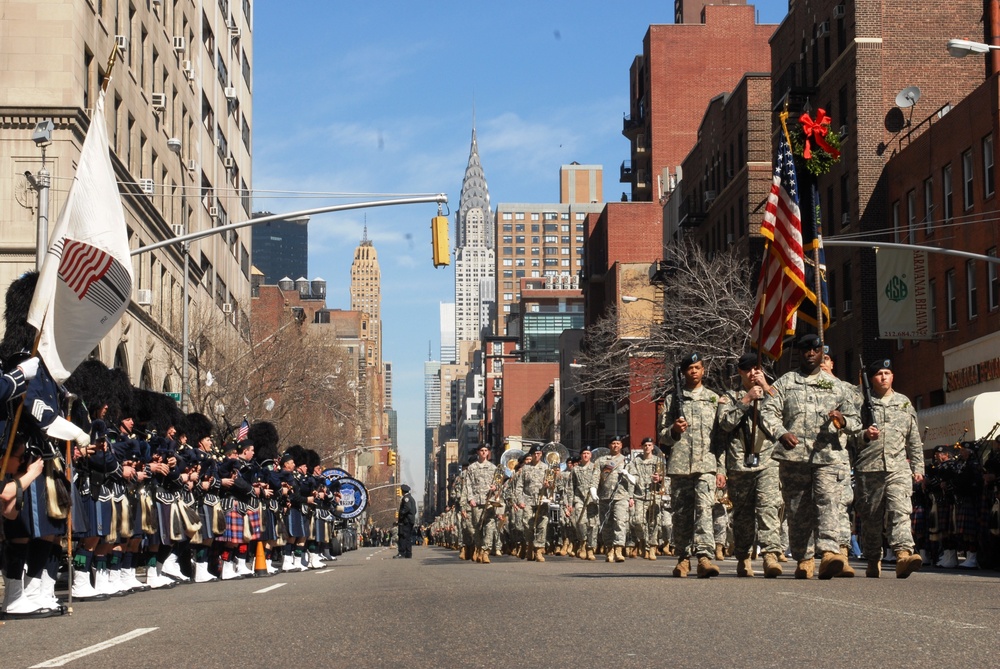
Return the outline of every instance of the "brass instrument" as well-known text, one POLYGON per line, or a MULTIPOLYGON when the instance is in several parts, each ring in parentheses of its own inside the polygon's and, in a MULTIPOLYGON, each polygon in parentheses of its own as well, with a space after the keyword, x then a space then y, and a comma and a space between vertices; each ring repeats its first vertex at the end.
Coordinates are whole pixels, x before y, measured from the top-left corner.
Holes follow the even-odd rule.
POLYGON ((496 466, 493 478, 490 485, 495 490, 491 491, 487 491, 486 505, 490 507, 502 507, 503 503, 501 499, 501 487, 503 483, 505 474, 503 466, 496 466))
POLYGON ((655 501, 655 497, 660 495, 663 493, 665 484, 665 472, 666 466, 665 461, 662 456, 653 455, 655 459, 654 470, 654 476, 659 477, 659 481, 651 481, 649 490, 653 500, 655 501))

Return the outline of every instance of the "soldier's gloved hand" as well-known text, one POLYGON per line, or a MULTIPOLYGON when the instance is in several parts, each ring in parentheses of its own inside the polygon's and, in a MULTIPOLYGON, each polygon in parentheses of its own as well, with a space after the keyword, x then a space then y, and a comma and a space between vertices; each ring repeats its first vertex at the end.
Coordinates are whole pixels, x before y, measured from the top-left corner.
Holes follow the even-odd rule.
POLYGON ((66 441, 72 440, 82 449, 87 447, 90 443, 90 435, 71 422, 61 417, 56 417, 45 429, 46 434, 49 438, 66 441))
POLYGON ((598 500, 598 496, 596 487, 591 487, 589 491, 591 501, 596 501, 598 500))
POLYGON ((631 484, 635 484, 637 480, 635 476, 626 470, 622 470, 621 475, 628 480, 631 484))
POLYGON ((39 364, 39 357, 32 357, 21 362, 18 366, 24 376, 25 379, 30 381, 32 379, 36 376, 39 364))

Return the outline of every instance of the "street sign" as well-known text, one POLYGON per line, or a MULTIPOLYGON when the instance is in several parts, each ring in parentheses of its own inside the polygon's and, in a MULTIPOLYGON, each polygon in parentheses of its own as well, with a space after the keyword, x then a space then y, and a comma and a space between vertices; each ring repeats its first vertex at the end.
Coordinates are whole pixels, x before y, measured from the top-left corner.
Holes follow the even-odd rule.
POLYGON ((166 392, 165 395, 179 403, 181 400, 181 393, 179 392, 166 392))

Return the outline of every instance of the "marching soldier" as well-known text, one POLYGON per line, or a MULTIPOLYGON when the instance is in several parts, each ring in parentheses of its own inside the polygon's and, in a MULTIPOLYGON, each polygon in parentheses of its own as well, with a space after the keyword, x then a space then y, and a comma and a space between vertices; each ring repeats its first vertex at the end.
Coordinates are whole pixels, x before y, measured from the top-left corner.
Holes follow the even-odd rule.
POLYGON ((552 492, 543 488, 548 467, 542 460, 542 448, 535 444, 529 451, 525 462, 521 470, 514 496, 517 506, 525 514, 524 541, 528 551, 528 559, 540 562, 545 562, 546 535, 548 522, 548 502, 543 498, 552 492))
POLYGON ((597 532, 599 513, 597 494, 598 471, 591 459, 592 452, 588 444, 581 447, 580 462, 572 471, 574 515, 577 519, 577 534, 579 538, 579 545, 577 551, 577 557, 592 561, 596 559, 595 552, 597 545, 597 532))
POLYGON ((497 468, 489 459, 490 446, 484 443, 478 447, 476 461, 468 465, 464 473, 463 500, 469 509, 470 520, 473 530, 473 561, 490 564, 489 555, 493 541, 493 536, 496 530, 496 517, 493 508, 489 506, 490 497, 496 490, 494 480, 497 468))
POLYGON ((671 481, 671 495, 673 507, 673 528, 678 561, 672 575, 683 578, 690 572, 690 554, 698 558, 697 574, 699 578, 710 578, 719 574, 719 569, 709 558, 715 553, 715 542, 712 510, 716 488, 725 485, 725 477, 716 473, 724 469, 720 458, 713 453, 713 434, 715 430, 718 395, 702 384, 705 371, 703 361, 698 353, 692 353, 681 360, 679 366, 683 379, 680 385, 668 399, 660 424, 660 439, 665 453, 669 453, 667 473, 671 481))
POLYGON ((896 557, 896 578, 905 578, 922 566, 922 558, 915 553, 910 521, 913 484, 922 482, 924 477, 923 446, 918 429, 916 412, 907 397, 894 391, 892 387, 894 377, 889 359, 872 362, 865 371, 871 383, 872 424, 863 431, 857 445, 856 471, 861 522, 862 550, 868 562, 865 576, 877 579, 880 574, 883 531, 896 557))
POLYGON ((630 509, 630 518, 629 527, 635 539, 638 556, 650 560, 656 560, 656 537, 658 524, 659 494, 664 481, 665 465, 662 457, 653 453, 655 446, 653 439, 648 437, 642 440, 642 451, 628 463, 627 469, 636 479, 632 487, 632 498, 629 503, 630 509))
POLYGON ((763 371, 757 364, 757 354, 747 353, 739 358, 737 365, 742 386, 736 391, 727 392, 719 398, 718 415, 719 428, 726 441, 725 468, 724 473, 732 507, 732 525, 738 577, 754 577, 751 562, 751 552, 755 539, 763 549, 764 574, 766 578, 775 578, 783 573, 778 559, 782 551, 779 514, 781 506, 781 497, 777 461, 772 459, 773 442, 759 423, 755 407, 771 390, 763 371))
POLYGON ((853 393, 835 378, 820 369, 823 351, 818 335, 803 335, 795 342, 800 358, 799 368, 783 375, 773 386, 774 394, 766 399, 762 408, 762 420, 765 428, 782 446, 775 449, 773 457, 779 461, 779 473, 784 496, 790 548, 797 565, 795 578, 811 579, 815 570, 814 556, 806 555, 811 537, 815 537, 815 551, 821 555, 819 578, 829 579, 843 572, 848 559, 841 554, 839 532, 843 478, 847 473, 844 466, 847 437, 859 433, 861 425, 853 393))
POLYGON ((628 525, 628 511, 630 504, 632 486, 636 484, 636 479, 626 468, 626 457, 621 454, 623 443, 620 436, 613 436, 609 444, 610 454, 601 457, 594 463, 599 475, 597 493, 601 526, 601 538, 607 552, 606 562, 625 562, 624 550, 628 525))

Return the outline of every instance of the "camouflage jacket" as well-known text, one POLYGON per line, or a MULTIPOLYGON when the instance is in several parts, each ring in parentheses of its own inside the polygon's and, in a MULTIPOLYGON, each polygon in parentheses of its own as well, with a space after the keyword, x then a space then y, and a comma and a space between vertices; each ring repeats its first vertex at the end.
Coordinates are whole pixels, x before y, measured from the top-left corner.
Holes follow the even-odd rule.
POLYGON ((540 496, 548 467, 542 460, 536 465, 524 464, 521 469, 519 477, 515 479, 517 483, 514 489, 514 499, 516 503, 524 504, 526 508, 531 507, 537 504, 540 496))
POLYGON ((776 441, 786 433, 793 433, 800 443, 790 450, 776 443, 772 455, 773 459, 819 465, 832 464, 846 464, 848 460, 846 444, 848 437, 859 433, 861 425, 855 394, 850 387, 826 372, 818 371, 805 377, 797 370, 793 370, 780 377, 772 387, 774 394, 764 400, 761 411, 763 424, 776 441), (827 414, 837 408, 844 416, 847 425, 838 431, 827 414))
MULTIPOLYGON (((777 466, 777 462, 772 459, 773 441, 768 439, 766 431, 762 429, 758 423, 756 438, 760 444, 759 457, 759 466, 752 468, 746 467, 744 460, 746 453, 750 450, 746 444, 754 436, 751 416, 753 404, 746 404, 742 401, 748 391, 741 388, 736 391, 728 391, 719 397, 717 417, 718 436, 725 443, 725 456, 721 473, 749 471, 759 471, 767 467, 777 466)), ((763 400, 759 400, 758 407, 763 404, 763 400)))
POLYGON ((874 419, 879 431, 879 437, 867 443, 861 434, 854 439, 857 455, 855 470, 859 472, 890 471, 901 471, 909 468, 914 474, 924 474, 923 445, 919 432, 916 413, 908 397, 898 393, 890 392, 881 398, 873 397, 874 419))
POLYGON ((487 460, 481 463, 477 461, 467 466, 464 471, 463 504, 467 504, 474 499, 477 506, 482 506, 486 503, 490 486, 493 482, 496 466, 487 460))
POLYGON ((572 473, 574 503, 578 503, 586 505, 593 502, 590 497, 590 490, 597 487, 599 473, 593 462, 591 462, 585 465, 579 463, 574 469, 572 473))
POLYGON ((603 501, 629 499, 631 495, 631 487, 628 479, 621 476, 626 466, 625 456, 619 454, 618 456, 608 455, 602 456, 595 461, 595 467, 598 472, 598 481, 597 486, 598 498, 603 501))
POLYGON ((723 467, 723 458, 713 453, 713 441, 715 434, 717 407, 719 396, 704 385, 699 393, 695 394, 685 388, 682 393, 684 399, 683 412, 688 426, 686 431, 676 441, 671 433, 674 411, 673 406, 674 396, 669 396, 660 420, 659 442, 664 448, 664 452, 668 454, 667 475, 686 475, 708 473, 715 473, 723 467))
MULTIPOLYGON (((662 457, 654 453, 646 460, 640 455, 634 458, 627 464, 627 470, 636 477, 636 482, 631 485, 633 497, 638 500, 652 500, 654 496, 651 492, 652 480, 659 464, 661 474, 665 472, 665 463, 662 457)), ((664 484, 660 482, 661 490, 664 484)))

